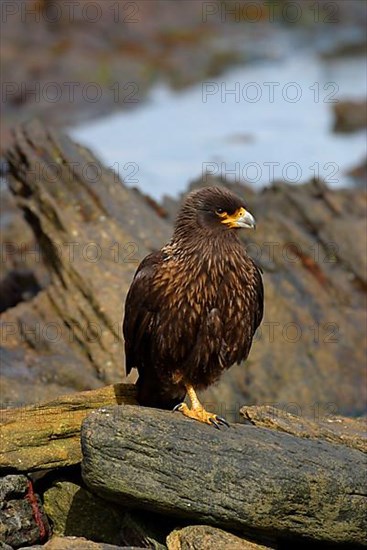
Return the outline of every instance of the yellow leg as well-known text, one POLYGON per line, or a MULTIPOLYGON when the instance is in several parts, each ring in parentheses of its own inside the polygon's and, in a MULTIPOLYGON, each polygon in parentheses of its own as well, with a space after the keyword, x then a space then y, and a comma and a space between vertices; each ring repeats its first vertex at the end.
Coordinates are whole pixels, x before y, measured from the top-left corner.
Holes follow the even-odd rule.
POLYGON ((214 425, 215 427, 219 429, 221 424, 230 427, 226 420, 216 415, 216 414, 207 412, 199 400, 193 387, 187 384, 186 387, 187 393, 191 402, 191 409, 184 403, 180 404, 173 409, 181 412, 186 416, 201 422, 214 425))

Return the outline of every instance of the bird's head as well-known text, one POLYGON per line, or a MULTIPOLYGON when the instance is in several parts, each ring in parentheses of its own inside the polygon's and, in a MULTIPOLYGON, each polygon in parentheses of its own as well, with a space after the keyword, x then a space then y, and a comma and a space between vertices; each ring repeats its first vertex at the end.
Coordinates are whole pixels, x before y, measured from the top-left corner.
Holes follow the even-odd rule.
POLYGON ((228 190, 220 187, 207 187, 192 192, 187 196, 182 206, 177 218, 175 230, 176 234, 189 229, 200 228, 215 231, 232 230, 240 228, 255 228, 256 224, 254 217, 247 209, 243 200, 228 190))

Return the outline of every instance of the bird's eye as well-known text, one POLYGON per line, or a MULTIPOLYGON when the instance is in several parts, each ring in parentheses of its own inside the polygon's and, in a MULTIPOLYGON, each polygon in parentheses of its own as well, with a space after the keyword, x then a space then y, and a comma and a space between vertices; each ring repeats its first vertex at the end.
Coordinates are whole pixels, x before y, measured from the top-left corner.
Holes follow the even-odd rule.
POLYGON ((216 211, 217 214, 220 215, 221 215, 225 212, 223 208, 217 208, 216 211))

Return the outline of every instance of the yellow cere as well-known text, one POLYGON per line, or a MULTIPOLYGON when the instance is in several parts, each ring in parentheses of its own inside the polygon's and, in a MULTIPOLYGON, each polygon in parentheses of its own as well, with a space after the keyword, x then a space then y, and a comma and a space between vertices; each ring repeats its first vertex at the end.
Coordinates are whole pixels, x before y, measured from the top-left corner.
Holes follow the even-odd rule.
POLYGON ((228 227, 236 227, 238 219, 246 214, 246 210, 242 207, 241 207, 235 211, 232 215, 228 215, 226 212, 219 214, 218 214, 222 219, 221 223, 228 225, 230 226, 228 227))

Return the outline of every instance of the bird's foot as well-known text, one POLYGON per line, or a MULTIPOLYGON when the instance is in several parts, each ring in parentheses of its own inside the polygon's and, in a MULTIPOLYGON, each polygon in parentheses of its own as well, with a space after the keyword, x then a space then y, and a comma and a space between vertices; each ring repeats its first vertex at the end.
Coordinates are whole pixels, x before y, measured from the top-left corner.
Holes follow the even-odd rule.
POLYGON ((213 413, 208 412, 201 406, 190 409, 185 403, 181 403, 174 407, 173 411, 180 411, 183 415, 200 422, 215 426, 218 430, 222 425, 229 427, 228 423, 224 418, 220 417, 213 413))

